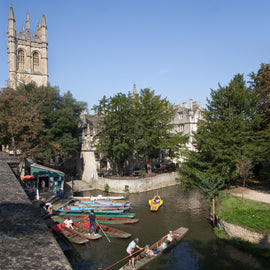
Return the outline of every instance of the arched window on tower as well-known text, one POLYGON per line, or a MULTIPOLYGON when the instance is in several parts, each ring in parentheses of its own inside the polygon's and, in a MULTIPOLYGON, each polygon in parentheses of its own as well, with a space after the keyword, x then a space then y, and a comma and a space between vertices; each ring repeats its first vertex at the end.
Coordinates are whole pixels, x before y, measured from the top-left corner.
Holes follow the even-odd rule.
POLYGON ((18 70, 24 70, 25 68, 25 55, 23 50, 19 50, 18 53, 17 57, 18 65, 18 70))
POLYGON ((39 71, 39 54, 38 52, 34 52, 33 55, 33 72, 35 72, 39 71))

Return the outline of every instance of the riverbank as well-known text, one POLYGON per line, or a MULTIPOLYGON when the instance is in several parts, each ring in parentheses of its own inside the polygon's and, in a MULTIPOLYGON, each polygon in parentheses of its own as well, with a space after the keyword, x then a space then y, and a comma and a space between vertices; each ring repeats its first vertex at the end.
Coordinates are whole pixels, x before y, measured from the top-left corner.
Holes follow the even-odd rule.
POLYGON ((218 237, 227 241, 232 241, 232 243, 240 242, 244 242, 240 246, 253 250, 258 253, 258 248, 256 247, 262 248, 261 254, 267 254, 267 258, 270 256, 270 252, 266 252, 262 249, 266 249, 270 250, 270 228, 269 224, 270 202, 270 192, 268 183, 263 188, 261 185, 259 190, 255 190, 254 187, 250 188, 237 187, 225 194, 232 196, 231 198, 227 196, 221 195, 217 202, 216 208, 217 214, 217 227, 224 232, 223 234, 216 231, 215 232, 218 237), (257 246, 252 247, 253 244, 257 246), (233 199, 237 197, 238 199, 233 199), (225 232, 227 236, 224 235, 225 232))

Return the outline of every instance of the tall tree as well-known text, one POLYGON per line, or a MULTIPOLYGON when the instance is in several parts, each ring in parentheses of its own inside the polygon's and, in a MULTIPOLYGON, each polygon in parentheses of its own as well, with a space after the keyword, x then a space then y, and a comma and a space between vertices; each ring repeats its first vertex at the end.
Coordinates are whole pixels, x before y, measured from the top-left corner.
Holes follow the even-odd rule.
POLYGON ((263 161, 269 153, 269 149, 266 148, 268 139, 265 133, 261 131, 261 124, 263 120, 262 112, 257 105, 258 101, 258 96, 254 90, 246 85, 243 75, 237 74, 233 79, 228 86, 223 87, 219 85, 219 89, 215 91, 211 89, 211 100, 207 99, 207 108, 204 113, 204 120, 199 123, 198 131, 194 135, 194 143, 196 150, 188 152, 185 162, 182 165, 180 171, 182 181, 188 186, 194 185, 196 181, 201 181, 195 175, 202 172, 206 177, 222 175, 227 181, 238 178, 238 173, 236 165, 241 156, 245 156, 252 161, 253 164, 257 164, 263 161))
POLYGON ((258 93, 259 97, 258 102, 258 106, 262 106, 265 114, 265 119, 269 129, 270 129, 270 65, 268 64, 261 64, 261 66, 257 73, 251 73, 250 76, 252 80, 252 85, 256 92, 258 93))
POLYGON ((32 156, 39 161, 57 156, 67 157, 73 151, 78 150, 78 143, 77 126, 80 120, 80 111, 86 108, 86 103, 82 102, 77 102, 68 91, 62 98, 57 89, 50 87, 38 86, 33 83, 19 85, 16 90, 10 89, 3 89, 0 93, 0 143, 9 146, 15 153, 19 151, 22 157, 32 156))
POLYGON ((136 151, 144 156, 148 173, 152 174, 152 159, 158 157, 160 149, 167 149, 167 156, 173 157, 177 152, 179 155, 179 150, 188 139, 180 133, 172 133, 174 126, 172 121, 175 113, 174 107, 167 99, 162 99, 160 95, 155 95, 155 92, 150 90, 148 87, 144 89, 141 89, 140 94, 135 96, 134 103, 136 126, 136 151))
POLYGON ((98 105, 94 107, 94 108, 97 113, 99 120, 97 128, 98 132, 95 137, 96 145, 97 150, 103 154, 107 158, 115 162, 117 167, 116 168, 118 173, 122 174, 124 165, 125 162, 132 153, 134 149, 134 136, 135 122, 132 103, 132 98, 130 93, 127 95, 119 93, 112 97, 106 99, 105 95, 98 105))
POLYGON ((47 158, 55 156, 60 156, 64 159, 69 157, 73 152, 78 151, 78 126, 80 119, 80 114, 88 105, 84 102, 79 102, 74 99, 70 91, 69 91, 62 96, 60 96, 58 89, 54 88, 49 88, 49 95, 47 100, 40 107, 39 111, 41 118, 45 125, 46 132, 44 132, 42 138, 48 143, 43 145, 42 153, 46 153, 47 158))
POLYGON ((23 157, 36 154, 37 150, 37 146, 40 142, 40 133, 43 128, 43 124, 38 113, 38 108, 42 103, 46 97, 46 93, 42 87, 38 87, 33 83, 26 85, 20 85, 17 91, 7 88, 3 89, 0 93, 0 126, 1 134, 0 139, 2 144, 9 145, 10 149, 15 153, 20 152, 23 157), (37 91, 30 91, 33 87, 37 91))

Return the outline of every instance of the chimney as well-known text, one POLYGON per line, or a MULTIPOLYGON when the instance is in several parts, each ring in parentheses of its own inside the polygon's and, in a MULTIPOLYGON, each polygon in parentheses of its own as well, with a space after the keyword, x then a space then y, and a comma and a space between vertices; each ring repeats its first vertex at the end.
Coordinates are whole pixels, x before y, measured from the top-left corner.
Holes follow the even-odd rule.
POLYGON ((182 105, 183 108, 187 108, 187 102, 183 102, 182 105))
POLYGON ((193 103, 193 107, 196 107, 197 105, 197 101, 194 101, 193 103))
POLYGON ((189 99, 189 102, 190 110, 194 109, 193 108, 192 104, 193 105, 192 103, 192 99, 189 99))

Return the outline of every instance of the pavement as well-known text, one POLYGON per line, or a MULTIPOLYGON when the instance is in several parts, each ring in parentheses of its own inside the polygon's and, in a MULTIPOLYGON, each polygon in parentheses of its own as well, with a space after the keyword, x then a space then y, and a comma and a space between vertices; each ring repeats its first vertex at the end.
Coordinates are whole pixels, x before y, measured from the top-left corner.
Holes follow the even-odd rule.
POLYGON ((249 182, 247 183, 247 187, 240 187, 240 186, 235 188, 230 191, 230 194, 235 196, 242 197, 243 195, 243 198, 266 203, 270 204, 270 180, 266 181, 257 181, 249 182))

